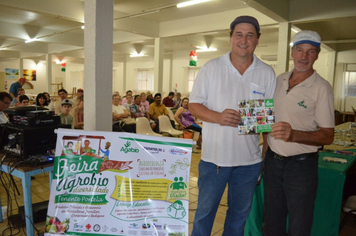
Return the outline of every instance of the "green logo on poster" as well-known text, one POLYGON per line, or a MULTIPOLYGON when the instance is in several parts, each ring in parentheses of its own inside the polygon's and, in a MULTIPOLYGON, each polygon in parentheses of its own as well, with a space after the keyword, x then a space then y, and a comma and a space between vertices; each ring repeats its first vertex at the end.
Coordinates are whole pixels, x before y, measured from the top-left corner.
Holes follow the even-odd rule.
POLYGON ((273 99, 266 99, 265 102, 265 107, 274 107, 274 103, 273 99))
POLYGON ((129 152, 139 153, 139 149, 137 148, 133 148, 129 146, 131 146, 131 142, 129 141, 128 141, 123 145, 125 146, 121 148, 120 152, 128 153, 129 152))

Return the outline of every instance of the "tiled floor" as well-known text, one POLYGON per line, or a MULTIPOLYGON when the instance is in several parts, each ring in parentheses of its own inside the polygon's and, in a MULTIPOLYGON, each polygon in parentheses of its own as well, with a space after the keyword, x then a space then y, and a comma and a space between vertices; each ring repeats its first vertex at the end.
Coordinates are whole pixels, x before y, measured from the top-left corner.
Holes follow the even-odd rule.
MULTIPOLYGON (((50 190, 49 187, 49 180, 48 173, 44 174, 36 175, 34 180, 31 181, 32 200, 32 204, 50 200, 49 199, 50 190)), ((12 196, 17 196, 10 200, 12 208, 12 214, 18 214, 18 206, 24 206, 22 183, 20 178, 14 177, 15 182, 18 189, 21 195, 13 194, 9 194, 12 196)), ((4 219, 3 223, 0 223, 0 235, 2 236, 17 235, 21 236, 22 235, 26 235, 24 227, 22 230, 17 229, 13 229, 11 233, 8 224, 8 219, 4 219)), ((0 189, 1 205, 6 207, 8 201, 6 192, 2 184, 0 184, 0 189)), ((44 232, 45 222, 40 222, 35 224, 35 226, 40 232, 44 232)), ((1 176, 0 175, 1 180, 8 182, 7 176, 3 172, 1 176)), ((11 188, 11 191, 15 191, 14 188, 11 188)))
MULTIPOLYGON (((191 168, 190 185, 190 194, 189 229, 189 233, 192 228, 192 223, 194 219, 195 210, 197 206, 198 190, 197 186, 198 172, 198 164, 200 160, 200 153, 193 153, 192 158, 191 168)), ((49 184, 48 173, 45 175, 37 175, 33 181, 32 179, 32 199, 33 203, 36 203, 48 200, 49 196, 49 184)), ((218 210, 214 225, 213 226, 212 235, 217 236, 222 235, 226 209, 227 209, 226 204, 227 203, 226 196, 226 192, 225 192, 221 201, 221 204, 218 210)), ((349 219, 348 222, 342 231, 340 236, 356 236, 356 223, 355 219, 349 219)), ((9 230, 4 231, 8 226, 8 222, 6 218, 3 223, 0 223, 0 236, 19 235, 19 236, 26 235, 23 231, 17 234, 18 230, 15 229, 11 234, 9 230)), ((16 198, 18 205, 23 206, 23 200, 21 180, 15 177, 15 181, 21 194, 20 196, 16 196, 16 198)), ((0 186, 0 194, 2 206, 7 206, 7 195, 1 183, 0 186)), ((41 222, 34 225, 39 231, 44 232, 45 222, 41 222)), ((17 214, 18 210, 18 206, 13 199, 12 204, 14 214, 17 214)), ((0 179, 6 179, 3 175, 0 179)))

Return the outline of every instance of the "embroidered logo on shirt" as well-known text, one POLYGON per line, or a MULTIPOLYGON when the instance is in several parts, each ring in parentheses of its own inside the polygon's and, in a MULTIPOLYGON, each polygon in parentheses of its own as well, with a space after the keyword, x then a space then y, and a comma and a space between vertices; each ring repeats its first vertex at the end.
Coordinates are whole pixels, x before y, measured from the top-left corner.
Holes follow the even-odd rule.
POLYGON ((257 94, 265 96, 265 93, 260 92, 256 91, 253 91, 254 94, 257 94))
POLYGON ((307 105, 303 104, 305 103, 304 99, 303 101, 301 101, 297 104, 300 106, 306 109, 307 109, 307 105))

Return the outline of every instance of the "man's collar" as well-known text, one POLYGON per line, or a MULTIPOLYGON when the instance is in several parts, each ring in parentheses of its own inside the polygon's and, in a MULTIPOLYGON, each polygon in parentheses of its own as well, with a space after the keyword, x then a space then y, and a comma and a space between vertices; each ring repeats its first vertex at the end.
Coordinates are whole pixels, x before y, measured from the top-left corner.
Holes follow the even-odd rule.
MULTIPOLYGON (((315 75, 316 75, 316 71, 314 70, 313 74, 312 74, 307 78, 301 82, 299 83, 302 84, 304 86, 308 87, 312 84, 313 84, 316 78, 315 75)), ((288 82, 294 71, 294 68, 292 71, 288 72, 284 78, 283 79, 283 83, 285 83, 285 86, 289 87, 288 86, 288 82)))

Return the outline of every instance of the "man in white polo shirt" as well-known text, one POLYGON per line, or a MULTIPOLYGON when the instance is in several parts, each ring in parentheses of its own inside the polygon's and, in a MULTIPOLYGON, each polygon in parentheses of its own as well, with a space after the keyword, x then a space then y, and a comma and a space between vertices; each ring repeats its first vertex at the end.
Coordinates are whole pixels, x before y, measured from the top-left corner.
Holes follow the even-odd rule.
POLYGON ((332 144, 334 135, 334 102, 332 88, 329 83, 320 76, 313 68, 313 64, 319 57, 321 38, 315 31, 301 31, 294 36, 291 55, 294 61, 294 69, 290 72, 281 74, 277 79, 277 87, 274 96, 274 104, 276 124, 272 126, 272 131, 268 138, 269 148, 266 153, 264 166, 265 170, 264 181, 265 192, 264 209, 265 226, 264 231, 265 236, 287 235, 286 229, 287 215, 289 219, 288 235, 297 235, 306 236, 310 235, 313 220, 314 206, 318 183, 318 149, 323 145, 332 144))
POLYGON ((262 159, 259 147, 259 135, 238 135, 238 125, 241 121, 241 117, 238 111, 238 101, 250 99, 269 99, 273 97, 276 81, 273 69, 261 61, 254 55, 254 51, 259 42, 260 30, 258 21, 250 16, 239 16, 230 25, 230 37, 231 51, 220 57, 207 62, 200 70, 195 81, 190 98, 189 111, 203 121, 203 142, 201 160, 199 164, 199 174, 198 185, 199 189, 198 204, 193 226, 192 236, 206 236, 210 235, 217 209, 227 184, 228 184, 228 207, 224 227, 224 236, 243 236, 245 223, 250 211, 254 191, 262 166, 262 159))

